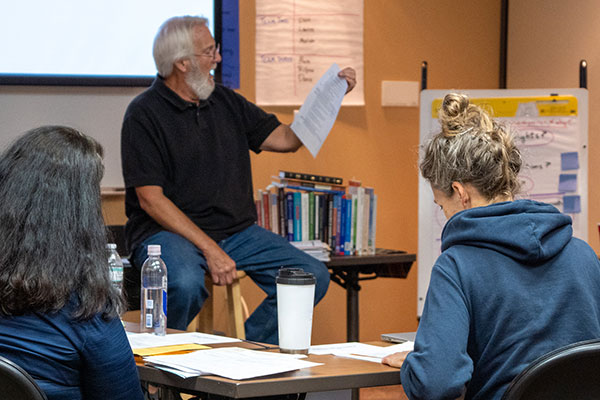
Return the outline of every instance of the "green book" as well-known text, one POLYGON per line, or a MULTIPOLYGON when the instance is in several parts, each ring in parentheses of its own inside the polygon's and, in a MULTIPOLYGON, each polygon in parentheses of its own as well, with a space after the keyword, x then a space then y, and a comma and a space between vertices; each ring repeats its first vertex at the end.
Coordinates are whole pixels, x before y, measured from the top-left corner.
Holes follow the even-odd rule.
POLYGON ((308 230, 309 235, 308 239, 311 240, 315 240, 315 193, 313 192, 308 192, 309 206, 309 232, 308 230))

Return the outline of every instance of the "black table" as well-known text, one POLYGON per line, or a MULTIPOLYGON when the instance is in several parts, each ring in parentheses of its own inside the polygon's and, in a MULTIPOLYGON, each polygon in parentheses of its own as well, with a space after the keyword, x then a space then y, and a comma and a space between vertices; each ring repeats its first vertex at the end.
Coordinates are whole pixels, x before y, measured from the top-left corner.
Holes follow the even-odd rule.
POLYGON ((346 289, 347 299, 347 342, 355 342, 359 341, 359 292, 361 288, 358 281, 375 279, 379 277, 400 278, 406 278, 414 261, 416 260, 416 255, 397 250, 377 249, 375 255, 349 256, 332 256, 330 261, 325 263, 330 270, 331 280, 346 289))

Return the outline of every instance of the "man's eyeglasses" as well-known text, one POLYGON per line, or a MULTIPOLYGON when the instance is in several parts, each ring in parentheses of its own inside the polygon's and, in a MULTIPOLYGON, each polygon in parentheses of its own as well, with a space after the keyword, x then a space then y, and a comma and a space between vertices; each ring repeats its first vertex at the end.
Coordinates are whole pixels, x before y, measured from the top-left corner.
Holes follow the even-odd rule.
POLYGON ((215 48, 213 50, 209 50, 203 53, 198 54, 194 54, 194 56, 211 57, 214 61, 216 58, 218 53, 220 53, 220 44, 217 44, 215 48))

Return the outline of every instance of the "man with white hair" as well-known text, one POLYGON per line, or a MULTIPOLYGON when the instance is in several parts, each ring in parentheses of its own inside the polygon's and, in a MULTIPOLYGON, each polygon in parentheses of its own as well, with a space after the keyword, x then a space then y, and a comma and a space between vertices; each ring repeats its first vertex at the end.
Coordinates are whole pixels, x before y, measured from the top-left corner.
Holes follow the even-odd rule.
MULTIPOLYGON (((153 52, 158 75, 151 87, 133 100, 126 111, 122 129, 122 162, 126 188, 127 238, 135 267, 140 268, 145 258, 147 244, 160 244, 168 272, 168 328, 185 329, 209 295, 204 286, 204 275, 207 271, 216 285, 230 284, 235 278, 237 269, 244 270, 267 296, 245 323, 247 339, 277 344, 276 278, 279 267, 299 267, 316 276, 315 304, 325 295, 329 282, 329 272, 322 263, 291 246, 285 239, 256 225, 249 151, 295 152, 302 144, 290 127, 279 122, 275 115, 267 113, 235 92, 214 82, 211 72, 221 60, 219 49, 208 28, 206 18, 185 16, 171 18, 162 25, 155 39, 153 52)), ((355 86, 355 70, 346 67, 338 76, 348 81, 348 92, 355 86)))

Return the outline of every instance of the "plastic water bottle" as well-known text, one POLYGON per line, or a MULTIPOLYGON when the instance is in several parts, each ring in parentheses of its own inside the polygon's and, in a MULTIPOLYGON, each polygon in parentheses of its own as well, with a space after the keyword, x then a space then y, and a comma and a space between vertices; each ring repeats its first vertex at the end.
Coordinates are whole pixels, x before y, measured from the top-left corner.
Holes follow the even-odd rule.
POLYGON ((167 314, 167 267, 160 257, 161 249, 161 245, 148 245, 148 256, 143 265, 141 271, 141 332, 150 332, 162 336, 166 334, 167 314))
POLYGON ((107 249, 109 253, 108 259, 108 263, 110 271, 111 280, 114 287, 120 292, 122 291, 123 283, 123 264, 121 258, 118 253, 116 244, 112 243, 107 243, 107 249))

